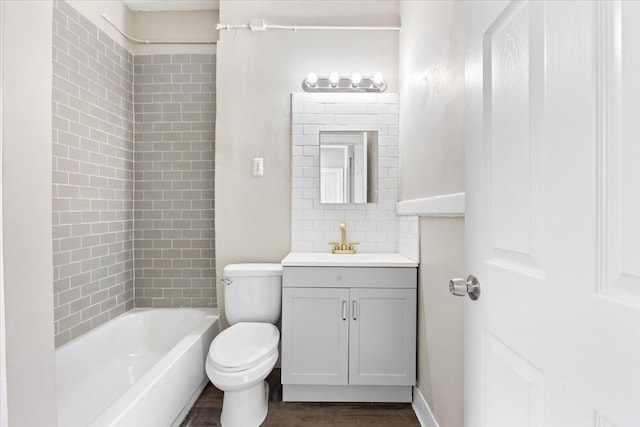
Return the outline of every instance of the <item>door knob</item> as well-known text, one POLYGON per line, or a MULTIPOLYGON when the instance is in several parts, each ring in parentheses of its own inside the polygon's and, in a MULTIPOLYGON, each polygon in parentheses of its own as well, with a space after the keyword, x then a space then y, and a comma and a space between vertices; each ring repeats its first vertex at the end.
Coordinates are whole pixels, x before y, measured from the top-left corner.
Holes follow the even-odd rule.
POLYGON ((457 296, 465 296, 467 293, 472 300, 477 300, 480 295, 480 284, 477 278, 473 275, 469 275, 467 279, 459 278, 453 279, 449 281, 449 289, 451 294, 457 296))

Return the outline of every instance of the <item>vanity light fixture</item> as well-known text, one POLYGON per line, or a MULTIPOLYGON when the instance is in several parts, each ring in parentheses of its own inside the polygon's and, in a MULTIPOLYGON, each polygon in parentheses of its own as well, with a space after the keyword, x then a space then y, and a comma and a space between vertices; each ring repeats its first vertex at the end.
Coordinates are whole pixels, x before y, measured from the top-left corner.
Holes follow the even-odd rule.
POLYGON ((318 76, 316 73, 310 72, 302 83, 303 90, 307 92, 384 92, 387 87, 383 74, 378 72, 371 76, 362 76, 359 72, 354 72, 350 77, 342 76, 336 72, 329 73, 329 76, 318 76))

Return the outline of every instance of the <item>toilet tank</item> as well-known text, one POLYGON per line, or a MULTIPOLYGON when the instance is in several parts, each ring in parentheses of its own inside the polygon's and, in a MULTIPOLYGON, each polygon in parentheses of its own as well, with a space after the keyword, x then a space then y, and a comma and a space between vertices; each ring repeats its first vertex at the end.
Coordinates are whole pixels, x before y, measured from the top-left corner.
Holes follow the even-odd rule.
POLYGON ((258 322, 275 324, 281 315, 282 269, 281 264, 271 263, 261 264, 231 264, 224 267, 222 280, 224 288, 225 315, 230 325, 240 322, 258 322))

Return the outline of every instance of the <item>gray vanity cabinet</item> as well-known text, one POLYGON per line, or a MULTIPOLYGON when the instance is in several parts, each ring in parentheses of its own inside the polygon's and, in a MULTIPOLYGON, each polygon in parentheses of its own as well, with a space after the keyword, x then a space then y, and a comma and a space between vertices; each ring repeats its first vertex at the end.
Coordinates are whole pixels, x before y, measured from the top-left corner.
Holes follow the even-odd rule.
POLYGON ((417 272, 414 268, 346 267, 283 267, 282 347, 282 369, 283 401, 411 401, 411 388, 415 384, 416 344, 416 284, 417 272))

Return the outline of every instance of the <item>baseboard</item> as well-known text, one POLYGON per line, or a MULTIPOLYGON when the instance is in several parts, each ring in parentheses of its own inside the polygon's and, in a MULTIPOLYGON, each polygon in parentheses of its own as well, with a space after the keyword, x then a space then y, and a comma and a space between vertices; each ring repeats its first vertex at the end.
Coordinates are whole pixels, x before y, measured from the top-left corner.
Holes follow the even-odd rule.
POLYGON ((282 384, 282 402, 389 402, 403 402, 407 403, 412 402, 413 386, 387 386, 347 385, 316 385, 294 384, 282 384))
POLYGON ((424 397, 420 391, 417 387, 413 387, 413 399, 412 406, 420 423, 422 427, 439 427, 437 422, 426 401, 424 397))

